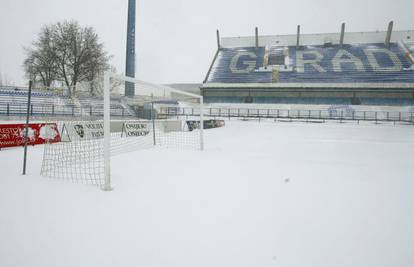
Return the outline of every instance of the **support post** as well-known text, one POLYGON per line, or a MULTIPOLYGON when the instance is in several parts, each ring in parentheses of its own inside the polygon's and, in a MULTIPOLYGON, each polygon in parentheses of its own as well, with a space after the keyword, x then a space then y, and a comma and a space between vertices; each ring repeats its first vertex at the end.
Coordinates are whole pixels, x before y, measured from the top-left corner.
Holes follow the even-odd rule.
POLYGON ((200 150, 204 150, 204 113, 203 108, 204 104, 203 102, 203 98, 201 95, 200 100, 200 150))
POLYGON ((300 25, 297 25, 297 37, 296 48, 298 48, 300 44, 300 25))
POLYGON ((391 46, 390 45, 391 38, 393 26, 393 21, 390 21, 388 25, 387 36, 386 34, 385 45, 387 47, 391 46))
POLYGON ((255 44, 256 48, 259 47, 259 43, 258 32, 258 27, 255 27, 255 44))
POLYGON ((216 31, 217 44, 217 48, 219 51, 221 47, 220 38, 220 34, 218 28, 216 31))
POLYGON ((26 175, 26 168, 27 156, 27 152, 28 136, 28 129, 30 116, 31 98, 32 85, 32 81, 30 79, 29 84, 29 86, 27 108, 26 116, 25 133, 25 137, 24 150, 23 169, 23 175, 26 175))
POLYGON ((341 28, 340 41, 339 43, 341 48, 343 45, 344 40, 345 28, 345 23, 342 23, 341 28))
POLYGON ((151 118, 152 122, 153 134, 153 142, 154 146, 156 145, 156 141, 155 128, 155 123, 154 108, 154 103, 152 100, 151 105, 151 118))
POLYGON ((110 131, 110 77, 109 73, 105 73, 104 80, 104 181, 103 191, 112 191, 111 185, 110 168, 110 138, 111 140, 110 131))

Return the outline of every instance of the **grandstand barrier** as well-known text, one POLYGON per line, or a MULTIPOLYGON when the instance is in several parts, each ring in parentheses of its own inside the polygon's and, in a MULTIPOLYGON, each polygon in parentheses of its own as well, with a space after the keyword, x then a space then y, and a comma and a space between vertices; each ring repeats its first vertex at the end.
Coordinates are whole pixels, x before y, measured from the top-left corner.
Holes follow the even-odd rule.
MULTIPOLYGON (((322 120, 337 120, 341 122, 349 120, 358 121, 369 121, 382 122, 380 121, 414 123, 414 109, 405 112, 399 111, 373 111, 355 110, 349 105, 333 105, 323 109, 294 109, 254 108, 211 108, 206 108, 204 111, 205 116, 216 119, 221 118, 229 118, 256 119, 267 118, 271 119, 322 120)), ((32 104, 30 110, 30 116, 41 117, 77 117, 83 114, 99 117, 103 115, 103 108, 99 106, 80 107, 72 105, 50 105, 32 104)), ((155 111, 158 118, 184 117, 188 120, 194 117, 198 117, 200 113, 199 108, 187 107, 162 107, 155 111)), ((10 117, 15 116, 17 117, 26 115, 27 109, 26 104, 0 103, 0 116, 10 117)), ((111 116, 116 117, 129 117, 133 116, 121 106, 111 107, 111 116)), ((145 118, 150 110, 143 110, 135 116, 145 118)))
MULTIPOLYGON (((30 116, 36 116, 45 117, 49 116, 53 117, 58 116, 64 116, 75 117, 80 116, 83 114, 87 114, 91 116, 103 116, 103 106, 95 105, 97 106, 85 106, 65 105, 43 104, 31 104, 30 109, 30 116)), ((0 103, 0 116, 22 116, 26 115, 27 111, 27 104, 21 103, 0 103)), ((125 116, 132 116, 121 106, 115 106, 111 108, 111 115, 114 116, 124 117, 125 116)))
MULTIPOLYGON (((315 110, 297 109, 261 109, 239 108, 206 108, 204 111, 204 116, 216 119, 225 118, 230 120, 231 118, 248 119, 277 119, 300 120, 310 121, 315 120, 322 121, 329 120, 333 120, 341 122, 348 121, 372 121, 377 123, 382 122, 390 122, 409 123, 414 125, 414 112, 386 111, 369 111, 355 110, 349 106, 332 106, 326 109, 315 110)), ((188 121, 193 117, 199 116, 199 110, 192 108, 180 108, 173 110, 169 108, 162 108, 157 114, 157 116, 169 118, 176 117, 185 117, 188 121)))

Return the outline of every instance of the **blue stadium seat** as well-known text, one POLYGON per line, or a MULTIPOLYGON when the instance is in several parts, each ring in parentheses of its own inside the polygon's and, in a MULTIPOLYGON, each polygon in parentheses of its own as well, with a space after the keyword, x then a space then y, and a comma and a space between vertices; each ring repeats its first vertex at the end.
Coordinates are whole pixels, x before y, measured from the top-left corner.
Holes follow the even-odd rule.
MULTIPOLYGON (((89 114, 97 116, 103 116, 103 103, 102 99, 92 97, 79 99, 81 106, 76 106, 72 100, 72 99, 66 96, 59 96, 51 92, 33 91, 31 100, 32 108, 32 115, 40 116, 61 115, 74 116, 79 115, 83 112, 89 114)), ((28 93, 27 88, 20 88, 17 90, 12 89, 9 87, 0 87, 0 115, 22 115, 26 114, 26 110, 28 93)), ((111 101, 111 115, 116 116, 130 116, 133 115, 126 111, 119 101, 111 101)))
MULTIPOLYGON (((209 83, 270 83, 274 82, 287 83, 394 83, 414 83, 414 70, 397 43, 392 43, 389 48, 382 44, 345 45, 341 47, 337 45, 326 47, 322 45, 316 46, 304 46, 297 48, 293 46, 287 47, 292 71, 279 71, 277 82, 272 77, 272 71, 258 71, 264 64, 264 56, 266 52, 264 47, 225 48, 221 49, 207 81, 209 83), (317 67, 311 64, 312 60, 316 61, 317 67), (360 63, 358 67, 354 62, 360 63), (343 60, 338 62, 338 58, 343 60)), ((275 62, 279 64, 283 61, 280 57, 280 47, 270 47, 269 52, 269 63, 275 62)))

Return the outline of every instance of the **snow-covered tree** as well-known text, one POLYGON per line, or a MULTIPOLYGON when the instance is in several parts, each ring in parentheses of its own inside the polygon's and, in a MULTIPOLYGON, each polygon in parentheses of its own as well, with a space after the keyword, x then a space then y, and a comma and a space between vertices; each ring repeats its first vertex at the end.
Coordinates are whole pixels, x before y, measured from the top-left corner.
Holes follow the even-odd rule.
POLYGON ((30 79, 42 82, 44 86, 50 87, 54 81, 62 82, 67 86, 69 95, 73 94, 77 84, 86 81, 92 81, 104 73, 109 67, 109 61, 110 57, 104 49, 103 44, 99 42, 98 35, 92 27, 81 27, 77 21, 65 21, 43 27, 39 34, 37 39, 30 48, 26 48, 27 56, 24 62, 25 72, 30 79))

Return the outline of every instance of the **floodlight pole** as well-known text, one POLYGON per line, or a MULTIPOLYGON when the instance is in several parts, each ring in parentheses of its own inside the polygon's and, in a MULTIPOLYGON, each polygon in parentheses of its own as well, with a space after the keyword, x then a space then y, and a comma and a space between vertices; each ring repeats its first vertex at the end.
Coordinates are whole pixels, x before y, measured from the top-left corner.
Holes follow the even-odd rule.
POLYGON ((27 105, 26 121, 25 128, 25 135, 24 152, 23 171, 23 175, 26 175, 26 170, 27 152, 28 136, 28 130, 30 114, 31 101, 31 97, 32 85, 33 84, 31 80, 29 82, 28 98, 27 105))
POLYGON ((103 191, 112 191, 111 185, 110 160, 110 143, 111 139, 110 132, 110 81, 111 75, 107 71, 104 76, 104 147, 103 145, 104 151, 104 182, 103 191))

